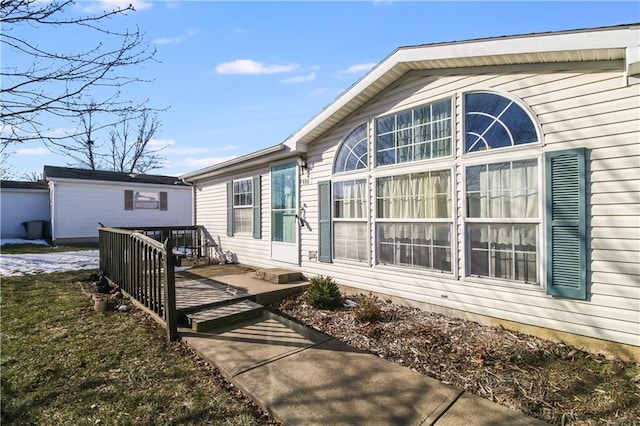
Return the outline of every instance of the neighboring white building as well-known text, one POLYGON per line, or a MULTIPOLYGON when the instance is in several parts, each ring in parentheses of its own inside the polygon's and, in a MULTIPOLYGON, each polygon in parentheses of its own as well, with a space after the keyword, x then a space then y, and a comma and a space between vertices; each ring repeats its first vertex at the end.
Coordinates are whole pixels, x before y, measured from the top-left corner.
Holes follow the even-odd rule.
POLYGON ((578 341, 640 359, 640 24, 495 38, 399 48, 282 144, 181 176, 195 185, 196 224, 202 225, 244 264, 260 267, 290 267, 306 274, 332 276, 339 284, 392 297, 428 309, 568 341, 578 341))
POLYGON ((45 234, 48 229, 48 223, 50 220, 49 191, 46 182, 1 181, 0 182, 0 217, 1 221, 0 232, 2 238, 28 238, 27 231, 23 223, 34 221, 42 221, 45 225, 42 229, 41 236, 45 234))
POLYGON ((192 188, 175 177, 167 176, 135 174, 48 166, 44 166, 44 178, 49 184, 51 212, 51 238, 58 243, 89 242, 98 240, 98 228, 101 224, 112 227, 124 227, 185 226, 193 224, 192 195, 192 188))

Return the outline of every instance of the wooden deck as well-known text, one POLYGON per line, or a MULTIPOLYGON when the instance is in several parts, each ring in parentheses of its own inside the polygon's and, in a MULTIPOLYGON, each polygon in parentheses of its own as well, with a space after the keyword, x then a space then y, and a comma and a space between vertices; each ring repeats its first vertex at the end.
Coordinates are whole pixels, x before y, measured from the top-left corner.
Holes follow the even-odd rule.
POLYGON ((258 279, 256 275, 256 269, 240 265, 231 265, 227 264, 219 265, 197 265, 184 270, 179 267, 175 274, 176 282, 176 309, 181 314, 196 312, 215 306, 227 304, 237 300, 248 299, 261 304, 270 304, 282 299, 290 294, 302 291, 309 284, 305 280, 292 283, 278 284, 258 279))

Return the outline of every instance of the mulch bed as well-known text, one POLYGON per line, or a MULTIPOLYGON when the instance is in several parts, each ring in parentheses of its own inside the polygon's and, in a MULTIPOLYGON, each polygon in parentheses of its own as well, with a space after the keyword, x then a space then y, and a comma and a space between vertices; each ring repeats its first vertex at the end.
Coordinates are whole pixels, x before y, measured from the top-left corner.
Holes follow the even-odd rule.
POLYGON ((483 326, 475 322, 445 316, 399 305, 361 294, 351 294, 343 296, 359 305, 369 303, 382 314, 379 321, 356 321, 356 309, 343 307, 336 310, 319 310, 305 304, 304 294, 284 300, 270 308, 274 311, 316 329, 351 345, 487 399, 556 425, 640 425, 640 364, 608 359, 601 355, 588 353, 561 343, 556 343, 498 327, 483 326))

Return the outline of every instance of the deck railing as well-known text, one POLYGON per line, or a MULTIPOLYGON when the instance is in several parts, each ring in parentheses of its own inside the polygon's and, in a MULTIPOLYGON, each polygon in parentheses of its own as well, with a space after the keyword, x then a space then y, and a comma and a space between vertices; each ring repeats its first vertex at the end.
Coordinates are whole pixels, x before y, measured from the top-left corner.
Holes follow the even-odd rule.
POLYGON ((167 237, 164 242, 160 242, 135 230, 103 227, 99 231, 100 267, 102 273, 152 314, 156 319, 166 325, 169 340, 175 340, 177 336, 177 324, 174 268, 175 264, 175 256, 173 252, 174 243, 172 238, 167 237))
POLYGON ((178 226, 156 227, 126 227, 118 229, 134 230, 157 241, 162 242, 171 239, 176 252, 189 256, 199 257, 210 257, 209 249, 213 244, 207 236, 206 232, 202 226, 193 225, 195 226, 178 226))

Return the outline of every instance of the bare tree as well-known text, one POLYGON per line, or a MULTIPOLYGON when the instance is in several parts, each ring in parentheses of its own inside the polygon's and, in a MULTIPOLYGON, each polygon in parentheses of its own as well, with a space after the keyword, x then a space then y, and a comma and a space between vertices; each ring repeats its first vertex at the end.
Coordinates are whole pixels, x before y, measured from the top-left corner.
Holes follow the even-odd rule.
POLYGON ((160 125, 156 114, 145 109, 138 118, 133 120, 127 116, 118 124, 114 128, 110 133, 110 152, 109 169, 129 173, 145 173, 162 167, 165 159, 159 153, 167 146, 152 147, 150 143, 160 125))
POLYGON ((153 146, 152 140, 160 126, 156 110, 146 108, 139 111, 125 111, 115 118, 106 126, 99 123, 95 107, 90 104, 84 112, 78 116, 76 131, 70 139, 49 141, 47 145, 52 151, 70 158, 69 165, 76 167, 94 170, 108 170, 129 173, 144 173, 163 167, 165 159, 159 153, 167 146, 153 146))
POLYGON ((133 102, 119 98, 123 86, 143 81, 130 72, 121 72, 154 59, 155 52, 144 39, 144 35, 137 27, 134 31, 113 29, 113 19, 134 10, 133 6, 86 16, 78 16, 72 13, 73 0, 48 1, 36 0, 0 0, 0 19, 2 26, 0 37, 3 54, 8 53, 27 60, 24 67, 3 60, 0 76, 1 84, 0 128, 1 146, 33 140, 59 141, 72 138, 74 134, 51 135, 49 127, 43 123, 56 119, 76 119, 90 108, 94 116, 102 112, 122 114, 127 111, 139 110, 146 107, 146 100, 133 102), (26 39, 21 32, 26 26, 40 29, 65 28, 77 31, 79 41, 91 40, 92 45, 84 48, 71 44, 66 46, 46 47, 46 43, 26 39))
POLYGON ((33 172, 24 173, 21 180, 25 180, 29 182, 40 182, 44 181, 44 176, 42 172, 35 172, 31 171, 33 172))
POLYGON ((9 158, 14 154, 11 152, 7 152, 1 149, 0 150, 0 180, 12 180, 16 179, 17 175, 16 170, 8 162, 9 158))
POLYGON ((82 168, 94 170, 105 168, 101 161, 103 156, 99 153, 100 149, 100 144, 96 141, 98 131, 104 128, 97 123, 98 107, 93 103, 89 103, 86 107, 85 111, 78 113, 76 126, 73 130, 68 138, 56 139, 44 141, 51 151, 61 154, 71 159, 70 164, 82 168))

